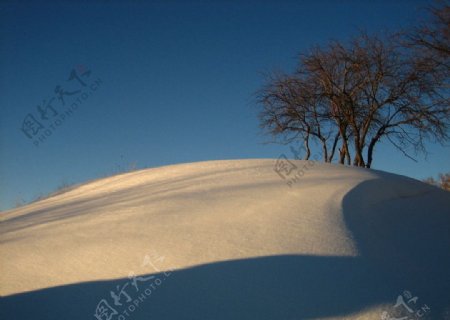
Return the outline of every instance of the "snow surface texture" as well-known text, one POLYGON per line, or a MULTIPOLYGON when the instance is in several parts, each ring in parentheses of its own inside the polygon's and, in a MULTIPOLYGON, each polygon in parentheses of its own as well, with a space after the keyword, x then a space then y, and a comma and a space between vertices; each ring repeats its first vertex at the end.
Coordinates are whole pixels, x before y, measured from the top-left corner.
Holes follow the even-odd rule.
POLYGON ((0 319, 106 319, 259 319, 387 319, 391 318, 422 319, 450 319, 450 193, 409 178, 378 171, 299 161, 292 161, 305 173, 289 186, 274 170, 275 160, 236 160, 192 163, 141 170, 91 182, 59 195, 16 209, 0 213, 0 319), (394 305, 403 299, 406 305, 394 305))

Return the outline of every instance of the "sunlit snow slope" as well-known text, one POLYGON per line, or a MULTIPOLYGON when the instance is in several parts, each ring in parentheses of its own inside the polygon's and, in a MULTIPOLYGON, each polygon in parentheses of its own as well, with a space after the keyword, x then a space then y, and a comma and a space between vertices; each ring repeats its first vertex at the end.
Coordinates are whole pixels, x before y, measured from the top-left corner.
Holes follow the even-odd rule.
POLYGON ((423 319, 450 319, 450 193, 409 178, 377 171, 293 160, 297 167, 284 179, 274 171, 275 160, 236 160, 193 163, 142 170, 95 181, 78 187, 66 193, 10 211, 0 213, 0 319, 239 319, 381 319, 391 317, 419 317, 423 319), (408 308, 396 304, 401 294, 408 308))

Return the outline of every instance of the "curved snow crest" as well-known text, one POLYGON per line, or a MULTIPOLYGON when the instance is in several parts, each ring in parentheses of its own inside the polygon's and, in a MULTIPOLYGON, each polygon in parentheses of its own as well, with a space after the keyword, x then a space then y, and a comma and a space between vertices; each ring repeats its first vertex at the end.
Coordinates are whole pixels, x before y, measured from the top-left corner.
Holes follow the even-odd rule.
MULTIPOLYGON (((1 274, 0 279, 0 296, 75 283, 125 278, 132 272, 145 274, 137 268, 147 254, 156 253, 165 257, 158 266, 159 270, 180 270, 219 262, 279 256, 329 257, 333 261, 338 257, 367 261, 376 265, 390 264, 407 268, 406 278, 414 286, 415 279, 423 272, 437 272, 441 278, 449 275, 444 269, 448 264, 448 236, 450 197, 447 193, 412 179, 378 171, 296 160, 290 160, 295 169, 280 172, 275 160, 268 159, 199 162, 147 169, 119 175, 91 182, 59 195, 1 214, 0 235, 1 274), (408 230, 419 234, 419 239, 409 242, 422 250, 437 248, 438 253, 425 255, 433 264, 417 263, 413 249, 397 259, 396 252, 408 248, 408 243, 395 235, 408 236, 408 230), (435 269, 436 259, 440 259, 441 268, 435 269), (429 228, 425 233, 421 226, 429 228)), ((429 293, 424 283, 417 281, 417 289, 429 293)), ((390 276, 396 272, 386 266, 385 275, 390 276)), ((439 292, 448 288, 440 286, 439 292)))

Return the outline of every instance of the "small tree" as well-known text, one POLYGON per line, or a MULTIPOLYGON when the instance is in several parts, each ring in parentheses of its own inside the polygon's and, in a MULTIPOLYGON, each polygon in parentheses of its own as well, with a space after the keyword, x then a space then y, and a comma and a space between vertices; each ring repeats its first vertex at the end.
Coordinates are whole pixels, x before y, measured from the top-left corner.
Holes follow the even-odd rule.
POLYGON ((432 177, 427 178, 423 180, 423 182, 439 187, 445 190, 450 191, 450 173, 440 173, 438 176, 438 180, 436 180, 432 177))
POLYGON ((450 191, 450 173, 442 174, 443 173, 439 174, 439 179, 440 187, 445 190, 450 191))

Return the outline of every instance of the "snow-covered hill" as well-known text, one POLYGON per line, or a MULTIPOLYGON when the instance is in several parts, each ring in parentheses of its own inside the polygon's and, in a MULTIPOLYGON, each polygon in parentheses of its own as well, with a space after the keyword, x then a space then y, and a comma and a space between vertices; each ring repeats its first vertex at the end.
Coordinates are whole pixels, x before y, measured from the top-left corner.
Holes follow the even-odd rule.
POLYGON ((192 163, 142 170, 95 181, 78 187, 66 193, 20 208, 0 213, 0 319, 147 319, 382 319, 450 319, 450 193, 409 178, 377 171, 293 160, 296 167, 286 167, 278 174, 274 169, 275 160, 236 160, 192 163))

